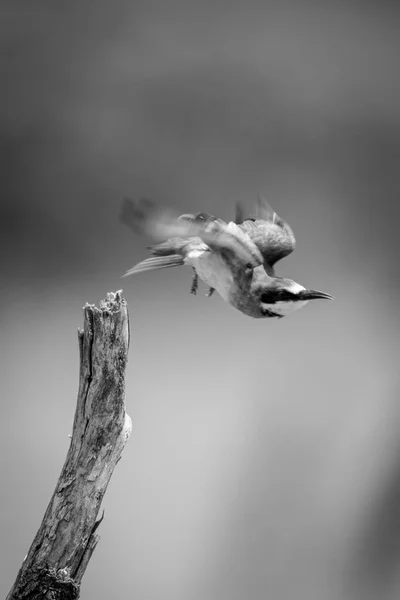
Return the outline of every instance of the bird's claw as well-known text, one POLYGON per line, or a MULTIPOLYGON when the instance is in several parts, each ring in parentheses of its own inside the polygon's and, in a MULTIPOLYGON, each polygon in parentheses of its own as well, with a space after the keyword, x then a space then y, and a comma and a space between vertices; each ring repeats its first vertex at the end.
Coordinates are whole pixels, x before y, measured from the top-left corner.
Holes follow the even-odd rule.
POLYGON ((215 290, 216 289, 212 287, 211 286, 205 295, 207 297, 211 297, 213 294, 215 290))
POLYGON ((198 287, 198 276, 195 270, 194 269, 194 273, 191 287, 190 292, 191 294, 196 295, 198 287))

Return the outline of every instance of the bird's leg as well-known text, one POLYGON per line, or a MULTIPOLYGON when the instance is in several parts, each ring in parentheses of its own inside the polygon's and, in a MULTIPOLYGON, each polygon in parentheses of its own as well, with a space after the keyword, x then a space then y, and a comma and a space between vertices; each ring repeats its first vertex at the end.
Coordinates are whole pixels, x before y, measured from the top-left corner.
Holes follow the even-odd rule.
POLYGON ((198 276, 196 271, 194 267, 193 266, 193 271, 194 271, 192 283, 190 291, 191 294, 196 295, 198 287, 198 276))
POLYGON ((215 290, 215 288, 211 287, 209 287, 207 294, 206 292, 206 297, 211 297, 213 294, 215 290))

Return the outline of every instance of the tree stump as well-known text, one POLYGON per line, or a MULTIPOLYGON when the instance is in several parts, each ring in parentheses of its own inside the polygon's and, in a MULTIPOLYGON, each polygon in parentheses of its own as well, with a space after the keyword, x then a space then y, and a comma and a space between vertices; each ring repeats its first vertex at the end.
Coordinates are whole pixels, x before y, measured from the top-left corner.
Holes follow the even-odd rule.
POLYGON ((122 291, 109 293, 99 308, 88 304, 84 308, 84 329, 78 331, 80 354, 79 390, 70 447, 56 487, 38 531, 6 600, 32 600, 36 599, 67 600, 79 598, 81 579, 99 539, 96 531, 102 519, 97 520, 100 505, 115 467, 131 432, 131 420, 125 411, 125 373, 129 344, 129 322, 127 305, 121 295, 122 291))

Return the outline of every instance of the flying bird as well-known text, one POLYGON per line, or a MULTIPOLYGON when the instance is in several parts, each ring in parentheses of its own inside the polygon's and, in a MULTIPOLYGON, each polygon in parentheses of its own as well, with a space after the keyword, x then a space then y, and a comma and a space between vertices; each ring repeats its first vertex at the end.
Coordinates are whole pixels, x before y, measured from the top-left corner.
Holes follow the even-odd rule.
POLYGON ((254 318, 283 317, 315 299, 334 299, 331 295, 320 291, 308 289, 290 279, 277 277, 274 270, 275 263, 289 254, 294 250, 296 242, 291 228, 270 206, 263 198, 259 197, 254 213, 250 217, 245 217, 241 206, 237 204, 235 220, 228 223, 207 213, 185 214, 181 215, 148 199, 140 199, 137 203, 127 199, 123 201, 120 217, 121 221, 139 234, 148 236, 158 243, 149 247, 152 256, 142 261, 126 272, 124 277, 147 271, 187 265, 193 268, 191 293, 196 294, 199 277, 209 286, 209 297, 216 290, 225 301, 246 315, 254 318))

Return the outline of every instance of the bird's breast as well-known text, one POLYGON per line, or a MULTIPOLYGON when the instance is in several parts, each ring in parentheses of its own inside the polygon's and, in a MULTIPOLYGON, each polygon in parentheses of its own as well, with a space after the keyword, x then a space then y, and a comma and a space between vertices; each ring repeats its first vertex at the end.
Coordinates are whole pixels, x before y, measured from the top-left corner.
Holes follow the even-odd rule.
POLYGON ((212 250, 200 248, 190 250, 186 256, 185 263, 195 268, 197 275, 209 286, 215 288, 224 300, 229 302, 230 291, 233 284, 233 275, 230 268, 220 254, 212 250))

